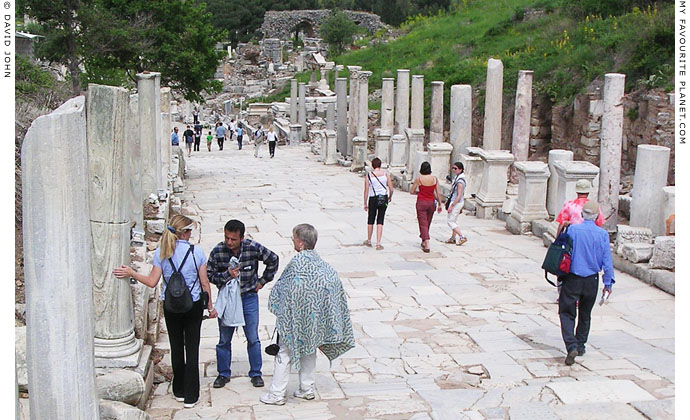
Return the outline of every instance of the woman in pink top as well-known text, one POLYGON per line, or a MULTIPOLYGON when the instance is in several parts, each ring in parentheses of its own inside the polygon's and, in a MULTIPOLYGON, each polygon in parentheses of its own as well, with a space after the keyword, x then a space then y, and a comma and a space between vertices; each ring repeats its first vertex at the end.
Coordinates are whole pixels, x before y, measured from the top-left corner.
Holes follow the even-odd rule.
POLYGON ((422 162, 420 169, 420 175, 415 179, 409 193, 417 196, 416 208, 421 240, 422 238, 421 248, 426 253, 430 252, 429 243, 429 228, 432 221, 434 210, 437 210, 439 214, 442 210, 441 201, 441 195, 438 180, 435 176, 431 175, 431 165, 427 162, 422 162))
MULTIPOLYGON (((566 202, 561 209, 555 220, 559 223, 556 235, 557 236, 561 233, 563 229, 569 225, 574 225, 584 222, 581 214, 584 204, 588 202, 588 197, 592 189, 591 183, 587 179, 582 179, 577 181, 575 189, 578 198, 566 202)), ((594 224, 601 227, 605 220, 600 209, 594 224)))

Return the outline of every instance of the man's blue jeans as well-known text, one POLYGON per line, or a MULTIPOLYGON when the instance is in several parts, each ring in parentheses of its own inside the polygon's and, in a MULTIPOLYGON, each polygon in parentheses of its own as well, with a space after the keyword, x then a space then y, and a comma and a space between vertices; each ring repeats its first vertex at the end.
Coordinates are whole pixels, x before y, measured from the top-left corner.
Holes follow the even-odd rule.
MULTIPOLYGON (((241 295, 245 322, 244 331, 247 342, 247 349, 250 365, 249 377, 261 377, 262 362, 261 345, 258 334, 259 313, 258 294, 255 292, 249 292, 241 295)), ((219 375, 224 376, 229 378, 231 374, 230 367, 232 354, 231 347, 231 341, 236 327, 228 327, 222 326, 219 319, 220 340, 216 348, 217 363, 219 375)))

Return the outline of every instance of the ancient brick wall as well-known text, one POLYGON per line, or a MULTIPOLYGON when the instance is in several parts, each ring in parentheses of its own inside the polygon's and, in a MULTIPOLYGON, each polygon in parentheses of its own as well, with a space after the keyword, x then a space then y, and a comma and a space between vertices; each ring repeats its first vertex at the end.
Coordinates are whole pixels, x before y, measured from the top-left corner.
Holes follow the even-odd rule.
MULTIPOLYGON (((282 11, 267 11, 264 16, 264 21, 262 25, 261 30, 265 38, 276 38, 285 40, 289 38, 295 27, 301 24, 305 24, 311 27, 314 33, 308 36, 319 37, 319 28, 324 20, 330 15, 331 11, 325 9, 323 10, 304 10, 282 11)), ((379 15, 365 12, 359 12, 346 10, 345 13, 359 26, 365 28, 372 33, 381 28, 386 28, 389 26, 381 22, 379 15)))

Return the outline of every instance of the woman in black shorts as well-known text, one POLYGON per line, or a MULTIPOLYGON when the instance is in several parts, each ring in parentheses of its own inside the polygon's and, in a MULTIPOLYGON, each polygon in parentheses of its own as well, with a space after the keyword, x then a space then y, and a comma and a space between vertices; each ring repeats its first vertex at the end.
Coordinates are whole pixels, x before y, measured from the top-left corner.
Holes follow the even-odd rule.
POLYGON ((363 244, 367 246, 372 246, 371 239, 373 232, 374 221, 376 221, 377 227, 377 242, 376 249, 380 250, 384 248, 381 244, 382 232, 386 208, 392 199, 393 189, 391 178, 387 171, 381 169, 381 161, 378 157, 371 160, 373 170, 366 174, 364 184, 364 210, 368 212, 367 240, 363 244))

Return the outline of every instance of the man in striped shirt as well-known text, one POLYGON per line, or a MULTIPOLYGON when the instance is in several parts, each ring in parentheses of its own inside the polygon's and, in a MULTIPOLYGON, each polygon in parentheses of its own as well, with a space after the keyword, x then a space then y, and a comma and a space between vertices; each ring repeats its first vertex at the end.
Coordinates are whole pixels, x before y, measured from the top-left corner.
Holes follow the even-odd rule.
MULTIPOLYGON (((250 365, 249 376, 254 387, 259 387, 265 386, 261 374, 262 361, 260 341, 258 335, 259 312, 258 301, 258 291, 267 283, 273 280, 278 268, 279 260, 277 255, 259 243, 249 239, 244 239, 245 226, 241 221, 233 219, 227 222, 224 229, 224 241, 219 243, 211 252, 207 264, 209 281, 221 289, 231 279, 239 276, 242 302, 245 322, 244 331, 247 342, 247 348, 250 365), (233 255, 239 260, 239 266, 234 269, 230 267, 230 260, 233 255), (266 267, 261 277, 258 276, 258 264, 260 260, 266 267)), ((231 341, 236 327, 225 327, 219 321, 220 339, 216 349, 218 376, 213 384, 214 388, 222 388, 230 379, 231 341)))

